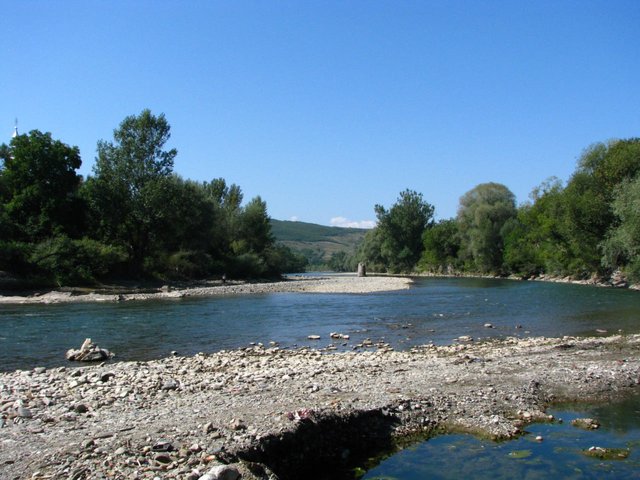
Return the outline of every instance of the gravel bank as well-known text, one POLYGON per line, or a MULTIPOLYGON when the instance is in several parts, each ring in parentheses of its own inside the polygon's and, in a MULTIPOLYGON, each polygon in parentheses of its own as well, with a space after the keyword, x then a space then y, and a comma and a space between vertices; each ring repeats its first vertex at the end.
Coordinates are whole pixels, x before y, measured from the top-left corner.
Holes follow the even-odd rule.
POLYGON ((410 288, 413 280, 402 277, 359 277, 348 275, 331 275, 324 277, 292 277, 287 280, 275 282, 254 283, 238 282, 218 283, 211 286, 187 288, 178 288, 164 287, 153 292, 138 293, 125 290, 121 292, 105 294, 99 291, 80 294, 74 291, 53 291, 45 293, 26 296, 0 296, 0 304, 34 304, 96 302, 112 302, 123 301, 194 297, 202 297, 220 295, 234 295, 288 292, 334 293, 368 293, 399 290, 410 288))
POLYGON ((70 479, 131 478, 169 478, 210 480, 218 477, 211 470, 218 464, 232 463, 244 479, 342 478, 339 471, 359 458, 392 448, 394 441, 443 429, 469 431, 495 438, 508 438, 520 433, 523 426, 532 421, 547 419, 544 408, 555 400, 602 400, 637 390, 640 379, 640 334, 602 338, 514 339, 440 347, 428 346, 403 352, 371 347, 366 352, 325 354, 311 349, 292 351, 258 347, 191 357, 173 357, 151 362, 125 362, 77 368, 37 369, 0 374, 0 478, 66 478, 70 479))

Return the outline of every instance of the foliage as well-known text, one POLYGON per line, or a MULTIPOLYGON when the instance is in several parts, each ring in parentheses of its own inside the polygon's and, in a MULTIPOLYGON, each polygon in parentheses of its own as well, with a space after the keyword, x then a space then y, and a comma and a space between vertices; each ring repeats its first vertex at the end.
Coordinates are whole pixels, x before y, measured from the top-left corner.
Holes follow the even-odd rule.
POLYGON ((388 271, 395 273, 412 271, 420 258, 423 249, 422 236, 425 230, 432 225, 433 219, 434 207, 423 200, 422 194, 407 189, 401 193, 397 201, 388 211, 381 205, 375 205, 375 211, 378 221, 377 229, 379 237, 381 261, 388 271))
POLYGON ((509 221, 504 227, 505 237, 504 262, 507 271, 527 277, 545 272, 558 275, 566 273, 565 261, 567 256, 568 246, 562 234, 563 202, 563 188, 561 182, 555 178, 550 178, 531 193, 532 203, 525 204, 518 209, 517 217, 509 221))
POLYGON ((82 178, 75 173, 81 164, 78 147, 71 147, 57 140, 53 140, 51 134, 33 130, 27 135, 19 135, 13 138, 9 146, 4 145, 0 146, 0 158, 2 162, 0 173, 0 197, 1 201, 0 218, 2 225, 0 232, 6 238, 26 242, 42 240, 52 235, 63 234, 76 235, 82 224, 82 205, 76 193, 82 178))
POLYGON ((221 178, 203 183, 185 180, 172 172, 177 151, 164 148, 170 137, 170 126, 163 115, 155 116, 147 109, 137 115, 126 117, 113 134, 113 141, 98 141, 98 157, 91 176, 84 183, 76 171, 81 164, 78 149, 53 140, 50 135, 36 131, 16 137, 9 146, 0 145, 0 269, 13 274, 57 284, 87 284, 111 277, 136 276, 183 279, 200 278, 227 273, 231 276, 277 276, 286 271, 298 271, 305 268, 305 259, 275 242, 265 202, 258 197, 242 206, 243 195, 239 185, 229 185, 221 178))
POLYGON ((103 276, 117 268, 126 258, 125 252, 117 247, 102 244, 97 241, 87 238, 74 240, 64 235, 59 235, 45 240, 35 245, 29 259, 30 264, 37 268, 38 273, 59 285, 78 284, 90 284, 95 282, 96 278, 103 276))
POLYGON ((461 197, 457 218, 460 237, 462 259, 467 261, 470 266, 481 272, 499 272, 502 268, 505 230, 504 228, 508 221, 516 216, 515 196, 505 185, 494 183, 485 183, 477 186, 461 197))
POLYGON ((305 269, 310 262, 339 271, 354 271, 358 262, 365 262, 369 271, 410 272, 417 268, 437 272, 460 270, 529 276, 544 273, 585 277, 621 269, 633 280, 640 281, 640 138, 592 144, 581 154, 576 170, 565 185, 553 178, 534 190, 530 201, 516 208, 514 196, 504 184, 482 183, 461 197, 457 218, 433 222, 434 209, 417 191, 404 190, 389 210, 376 204, 377 227, 371 230, 334 228, 296 222, 280 222, 269 219, 266 203, 258 196, 244 204, 241 188, 218 177, 209 182, 186 181, 172 171, 177 150, 164 148, 170 137, 170 127, 164 116, 145 111, 125 118, 113 134, 113 141, 98 141, 98 154, 92 175, 84 181, 77 171, 81 164, 79 150, 36 130, 14 138, 9 145, 0 145, 0 270, 21 278, 60 284, 87 284, 115 277, 134 276, 183 279, 202 278, 226 274, 230 277, 269 277, 305 269))
POLYGON ((450 272, 459 266, 458 257, 460 246, 460 241, 457 222, 453 219, 448 219, 440 221, 424 231, 423 238, 423 250, 419 265, 421 270, 441 273, 450 272))
POLYGON ((166 222, 166 201, 170 196, 173 161, 177 153, 175 149, 163 150, 165 143, 170 139, 170 127, 163 114, 155 116, 148 110, 143 110, 139 116, 127 116, 113 134, 114 142, 98 141, 98 155, 94 169, 94 176, 88 183, 88 194, 94 226, 101 237, 123 245, 128 249, 133 274, 143 273, 146 257, 152 254, 157 245, 157 234, 166 222))
POLYGON ((613 269, 623 266, 631 280, 640 282, 640 175, 633 180, 625 180, 616 188, 616 195, 612 206, 613 212, 618 220, 617 226, 610 231, 601 245, 603 253, 603 266, 613 269))

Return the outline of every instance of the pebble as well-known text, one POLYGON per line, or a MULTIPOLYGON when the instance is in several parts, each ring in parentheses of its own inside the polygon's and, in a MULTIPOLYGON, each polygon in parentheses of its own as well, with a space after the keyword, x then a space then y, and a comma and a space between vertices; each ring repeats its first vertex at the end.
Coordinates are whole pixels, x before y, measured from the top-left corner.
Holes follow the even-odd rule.
POLYGON ((210 474, 211 468, 247 449, 260 447, 262 441, 274 441, 304 426, 322 425, 324 419, 336 418, 347 423, 358 412, 380 412, 394 420, 395 434, 456 423, 468 431, 486 432, 497 438, 508 438, 518 433, 526 420, 548 419, 539 409, 546 395, 556 395, 554 384, 562 387, 562 394, 576 400, 606 391, 622 391, 636 385, 640 370, 637 354, 640 337, 632 334, 621 337, 598 337, 598 349, 593 348, 593 339, 516 338, 442 346, 427 345, 396 353, 374 348, 385 343, 368 339, 362 343, 375 347, 355 352, 329 353, 309 348, 288 350, 256 345, 243 349, 185 357, 171 357, 149 362, 122 362, 110 364, 108 371, 101 365, 70 369, 53 368, 39 373, 35 371, 0 373, 0 406, 2 434, 17 441, 0 447, 0 465, 6 478, 25 478, 40 470, 41 477, 70 478, 88 468, 92 478, 189 478, 193 480, 210 474), (520 412, 516 421, 509 415, 513 410, 520 412), (34 443, 34 431, 44 431, 34 443), (556 347, 571 343, 571 350, 556 347))

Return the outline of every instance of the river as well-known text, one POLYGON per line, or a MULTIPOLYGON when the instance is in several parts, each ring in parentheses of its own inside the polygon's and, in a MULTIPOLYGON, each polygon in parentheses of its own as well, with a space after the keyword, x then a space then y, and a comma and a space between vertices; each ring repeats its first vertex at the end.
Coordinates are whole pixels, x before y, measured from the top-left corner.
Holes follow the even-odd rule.
POLYGON ((50 304, 46 305, 0 305, 0 371, 67 365, 63 352, 70 348, 78 348, 86 337, 116 353, 116 360, 143 360, 164 357, 174 350, 184 355, 242 347, 255 343, 277 342, 283 348, 308 346, 353 349, 365 339, 386 342, 398 350, 426 343, 447 344, 463 334, 475 337, 594 335, 640 331, 640 293, 632 291, 563 284, 487 279, 462 279, 420 278, 410 290, 367 294, 331 294, 283 293, 107 303, 50 304), (349 335, 349 340, 330 340, 331 331, 349 335), (320 341, 307 340, 308 335, 320 335, 320 341))

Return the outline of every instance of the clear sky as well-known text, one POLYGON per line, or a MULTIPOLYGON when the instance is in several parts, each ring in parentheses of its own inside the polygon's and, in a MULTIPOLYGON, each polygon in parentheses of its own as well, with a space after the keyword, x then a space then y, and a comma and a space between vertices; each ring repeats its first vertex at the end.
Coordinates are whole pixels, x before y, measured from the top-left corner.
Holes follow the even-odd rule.
POLYGON ((460 196, 481 182, 504 182, 523 203, 531 190, 551 175, 567 181, 583 149, 596 141, 640 136, 640 0, 627 0, 312 1, 22 0, 0 0, 0 135, 0 142, 9 142, 16 117, 21 133, 34 129, 51 132, 54 138, 79 147, 83 160, 82 175, 90 175, 99 139, 111 140, 113 130, 127 116, 149 108, 156 114, 164 113, 172 128, 170 146, 178 149, 174 172, 193 180, 222 178, 241 187, 247 200, 259 194, 266 201, 271 217, 325 224, 372 224, 376 202, 389 208, 405 188, 419 191, 436 209, 437 219, 455 216, 460 196))

